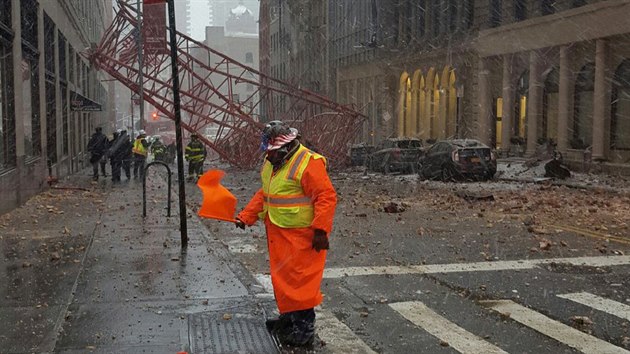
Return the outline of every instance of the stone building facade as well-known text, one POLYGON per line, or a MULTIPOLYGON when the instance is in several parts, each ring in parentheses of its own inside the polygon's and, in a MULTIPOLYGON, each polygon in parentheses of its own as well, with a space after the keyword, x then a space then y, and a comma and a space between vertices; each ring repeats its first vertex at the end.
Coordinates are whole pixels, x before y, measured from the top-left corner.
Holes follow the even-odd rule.
POLYGON ((70 0, 48 1, 26 0, 0 0, 0 213, 10 210, 45 188, 48 174, 58 177, 73 173, 85 167, 87 163, 86 150, 87 141, 96 126, 103 126, 106 131, 111 127, 114 116, 109 97, 113 91, 113 83, 104 81, 105 77, 94 69, 81 53, 98 42, 102 33, 112 20, 112 0, 70 0), (70 109, 77 99, 92 101, 101 104, 102 111, 89 113, 70 109))
POLYGON ((340 0, 326 2, 326 41, 317 50, 328 54, 317 71, 326 74, 328 82, 321 91, 341 102, 354 104, 369 117, 359 138, 361 142, 374 143, 391 136, 414 136, 427 140, 443 139, 449 137, 476 138, 496 148, 503 155, 532 155, 540 143, 552 140, 568 160, 581 163, 586 160, 602 161, 601 167, 617 169, 630 167, 630 64, 629 60, 630 22, 627 18, 630 0, 372 0, 366 1, 340 0))

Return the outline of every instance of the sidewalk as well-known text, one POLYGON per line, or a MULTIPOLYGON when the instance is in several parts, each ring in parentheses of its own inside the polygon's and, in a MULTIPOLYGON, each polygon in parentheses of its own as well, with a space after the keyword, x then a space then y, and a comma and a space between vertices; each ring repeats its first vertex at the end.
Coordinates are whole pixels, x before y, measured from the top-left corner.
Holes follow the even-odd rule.
POLYGON ((265 329, 264 318, 275 307, 271 299, 255 295, 262 290, 255 286, 255 281, 239 264, 231 260, 223 245, 209 233, 196 216, 189 214, 188 223, 189 242, 186 250, 181 250, 177 201, 175 192, 170 218, 166 218, 166 184, 161 178, 153 177, 147 180, 147 218, 142 218, 142 185, 140 181, 132 181, 113 186, 109 180, 92 184, 87 173, 60 182, 58 187, 73 187, 68 190, 51 190, 34 198, 21 208, 0 217, 0 266, 5 270, 0 276, 0 319, 0 353, 87 353, 175 353, 182 350, 192 353, 212 353, 245 352, 272 353, 276 350, 265 329))

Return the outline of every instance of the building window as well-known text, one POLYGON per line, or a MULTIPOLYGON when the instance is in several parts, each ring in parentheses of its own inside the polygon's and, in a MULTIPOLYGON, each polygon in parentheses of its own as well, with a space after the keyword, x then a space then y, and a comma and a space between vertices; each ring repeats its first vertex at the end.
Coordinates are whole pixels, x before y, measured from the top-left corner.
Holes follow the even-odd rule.
MULTIPOLYGON (((419 4, 417 7, 417 31, 418 37, 422 37, 425 35, 426 17, 426 9, 427 1, 425 0, 419 0, 419 4)), ((375 24, 377 23, 377 19, 373 17, 372 22, 374 25, 376 28, 375 24)), ((376 7, 375 0, 373 0, 374 4, 373 6, 376 7)))
POLYGON ((47 157, 51 163, 56 163, 58 158, 57 151, 56 105, 55 69, 54 60, 55 32, 55 25, 51 18, 45 14, 44 17, 44 48, 45 76, 46 80, 45 84, 46 130, 47 142, 46 146, 47 152, 47 157))
POLYGON ((490 4, 489 23, 489 27, 493 28, 496 27, 500 26, 502 17, 502 0, 490 0, 490 4))
POLYGON ((541 0, 541 13, 543 16, 553 14, 555 11, 555 0, 541 0))
POLYGON ((450 32, 454 32, 457 31, 457 27, 458 23, 457 24, 458 10, 458 1, 456 0, 449 0, 448 3, 448 7, 447 11, 448 15, 448 28, 450 32))
POLYGON ((249 52, 247 52, 245 56, 245 62, 248 63, 253 63, 253 53, 249 52))
POLYGON ((20 2, 21 12, 22 47, 23 59, 21 67, 22 69, 22 87, 24 140, 25 156, 30 157, 35 157, 41 155, 40 114, 39 81, 38 59, 40 55, 37 48, 38 28, 37 10, 38 6, 36 0, 24 0, 20 2))
POLYGON ((441 22, 442 24, 441 17, 442 12, 441 7, 441 0, 433 0, 431 3, 431 20, 433 36, 437 36, 440 34, 441 28, 441 22))
POLYGON ((630 59, 625 59, 619 66, 615 72, 613 79, 612 108, 611 112, 612 116, 611 123, 611 148, 617 150, 630 150, 630 59))
POLYGON ((474 10, 475 4, 474 0, 466 0, 463 6, 463 16, 462 14, 463 28, 467 29, 471 28, 474 20, 474 10))
POLYGON ((515 0, 514 3, 514 17, 515 21, 522 21, 526 19, 527 19, 527 7, 526 0, 515 0))
POLYGON ((16 161, 15 138, 15 131, 14 96, 12 57, 11 44, 0 37, 0 171, 15 166, 16 161))

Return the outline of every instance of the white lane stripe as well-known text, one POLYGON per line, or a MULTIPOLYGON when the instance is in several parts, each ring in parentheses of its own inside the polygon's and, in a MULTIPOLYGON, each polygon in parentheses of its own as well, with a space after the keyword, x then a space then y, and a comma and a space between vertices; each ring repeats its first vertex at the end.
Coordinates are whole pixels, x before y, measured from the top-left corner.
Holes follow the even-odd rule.
POLYGON ((540 313, 509 300, 480 301, 481 304, 507 316, 512 319, 543 334, 584 353, 591 354, 599 354, 630 353, 630 352, 603 340, 587 334, 569 326, 554 320, 540 313))
POLYGON ((250 239, 240 238, 234 238, 227 241, 228 249, 231 253, 258 253, 259 251, 257 245, 252 243, 250 239))
POLYGON ((582 265, 598 267, 601 266, 609 266, 630 265, 630 256, 603 256, 601 257, 578 257, 543 259, 511 260, 505 261, 462 263, 422 265, 400 266, 376 266, 336 268, 327 268, 324 272, 324 278, 332 279, 348 276, 383 275, 422 274, 489 271, 516 270, 532 269, 538 266, 553 263, 568 263, 574 265, 582 265))
POLYGON ((328 310, 320 309, 317 313, 316 328, 319 338, 325 338, 327 350, 333 353, 345 353, 360 354, 364 353, 369 354, 377 354, 369 346, 354 334, 350 328, 340 321, 328 310))
POLYGON ((458 326, 436 313, 421 302, 401 302, 388 305, 408 320, 417 326, 443 341, 447 342, 450 346, 461 353, 468 354, 476 354, 480 353, 489 354, 507 354, 507 352, 458 326))
POLYGON ((613 300, 608 299, 586 292, 581 292, 579 293, 574 293, 558 295, 558 297, 570 300, 613 315, 630 321, 630 306, 613 300))
POLYGON ((271 280, 271 276, 267 274, 255 274, 254 277, 258 283, 262 286, 266 293, 270 294, 274 294, 272 282, 271 280))

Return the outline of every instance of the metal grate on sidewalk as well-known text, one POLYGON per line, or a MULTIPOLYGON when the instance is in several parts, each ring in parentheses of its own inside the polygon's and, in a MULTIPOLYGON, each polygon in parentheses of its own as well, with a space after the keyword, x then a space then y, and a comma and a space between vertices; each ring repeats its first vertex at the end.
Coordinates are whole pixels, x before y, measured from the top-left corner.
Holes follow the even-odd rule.
POLYGON ((263 354, 270 353, 279 353, 279 349, 274 343, 265 326, 264 319, 260 318, 242 317, 235 315, 229 320, 223 319, 223 313, 199 313, 188 315, 188 332, 190 347, 190 353, 201 354, 242 354, 259 353, 263 354))

